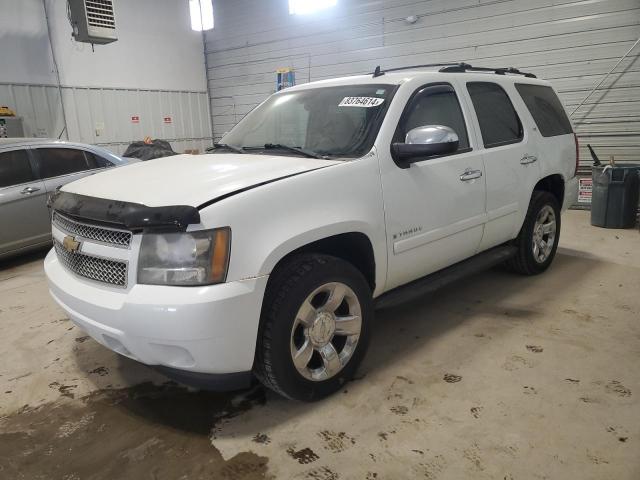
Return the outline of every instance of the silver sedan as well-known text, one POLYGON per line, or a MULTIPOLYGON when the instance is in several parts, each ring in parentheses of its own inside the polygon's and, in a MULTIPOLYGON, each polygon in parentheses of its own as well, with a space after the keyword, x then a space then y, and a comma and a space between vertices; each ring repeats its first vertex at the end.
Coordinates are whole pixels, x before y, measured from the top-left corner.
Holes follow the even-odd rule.
POLYGON ((0 138, 0 258, 16 255, 29 250, 47 246, 51 241, 51 229, 49 212, 47 206, 47 196, 63 185, 85 176, 99 172, 107 168, 124 165, 135 160, 122 158, 100 147, 57 140, 34 138, 0 138))

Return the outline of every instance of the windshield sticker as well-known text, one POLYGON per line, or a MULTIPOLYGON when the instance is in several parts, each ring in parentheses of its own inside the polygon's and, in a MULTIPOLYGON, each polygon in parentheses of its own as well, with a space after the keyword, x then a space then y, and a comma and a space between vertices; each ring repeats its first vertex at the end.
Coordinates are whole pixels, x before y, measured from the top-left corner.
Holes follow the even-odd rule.
POLYGON ((339 104, 338 106, 345 107, 363 107, 367 108, 372 107, 376 107, 380 105, 385 101, 381 98, 369 97, 345 97, 339 104))
POLYGON ((376 91, 376 95, 384 95, 386 91, 385 89, 380 89, 376 91))

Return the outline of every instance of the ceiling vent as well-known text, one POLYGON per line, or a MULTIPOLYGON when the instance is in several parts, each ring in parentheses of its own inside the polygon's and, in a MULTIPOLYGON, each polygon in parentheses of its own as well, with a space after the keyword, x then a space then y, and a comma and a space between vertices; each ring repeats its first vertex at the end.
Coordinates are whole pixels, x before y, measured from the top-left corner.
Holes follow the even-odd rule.
POLYGON ((106 44, 117 40, 115 20, 113 4, 113 0, 68 0, 68 11, 69 19, 73 28, 72 35, 76 41, 81 42, 95 44, 106 44))

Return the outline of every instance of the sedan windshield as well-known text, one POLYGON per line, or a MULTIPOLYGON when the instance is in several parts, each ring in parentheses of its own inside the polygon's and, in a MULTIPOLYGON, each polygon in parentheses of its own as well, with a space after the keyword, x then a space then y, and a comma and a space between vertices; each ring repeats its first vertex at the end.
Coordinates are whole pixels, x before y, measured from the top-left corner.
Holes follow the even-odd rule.
POLYGON ((279 93, 272 96, 251 112, 220 140, 220 144, 252 151, 261 150, 279 150, 287 154, 324 157, 331 156, 353 158, 366 154, 372 147, 388 106, 396 87, 392 85, 349 85, 309 89, 279 93))

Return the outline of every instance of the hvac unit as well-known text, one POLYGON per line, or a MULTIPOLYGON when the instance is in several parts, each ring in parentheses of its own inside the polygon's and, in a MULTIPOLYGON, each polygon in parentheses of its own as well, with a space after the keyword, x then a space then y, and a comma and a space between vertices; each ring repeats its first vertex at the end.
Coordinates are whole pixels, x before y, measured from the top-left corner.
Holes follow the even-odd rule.
POLYGON ((113 2, 112 0, 68 0, 68 11, 69 17, 73 30, 72 35, 76 41, 81 42, 95 44, 106 44, 117 40, 113 2))

